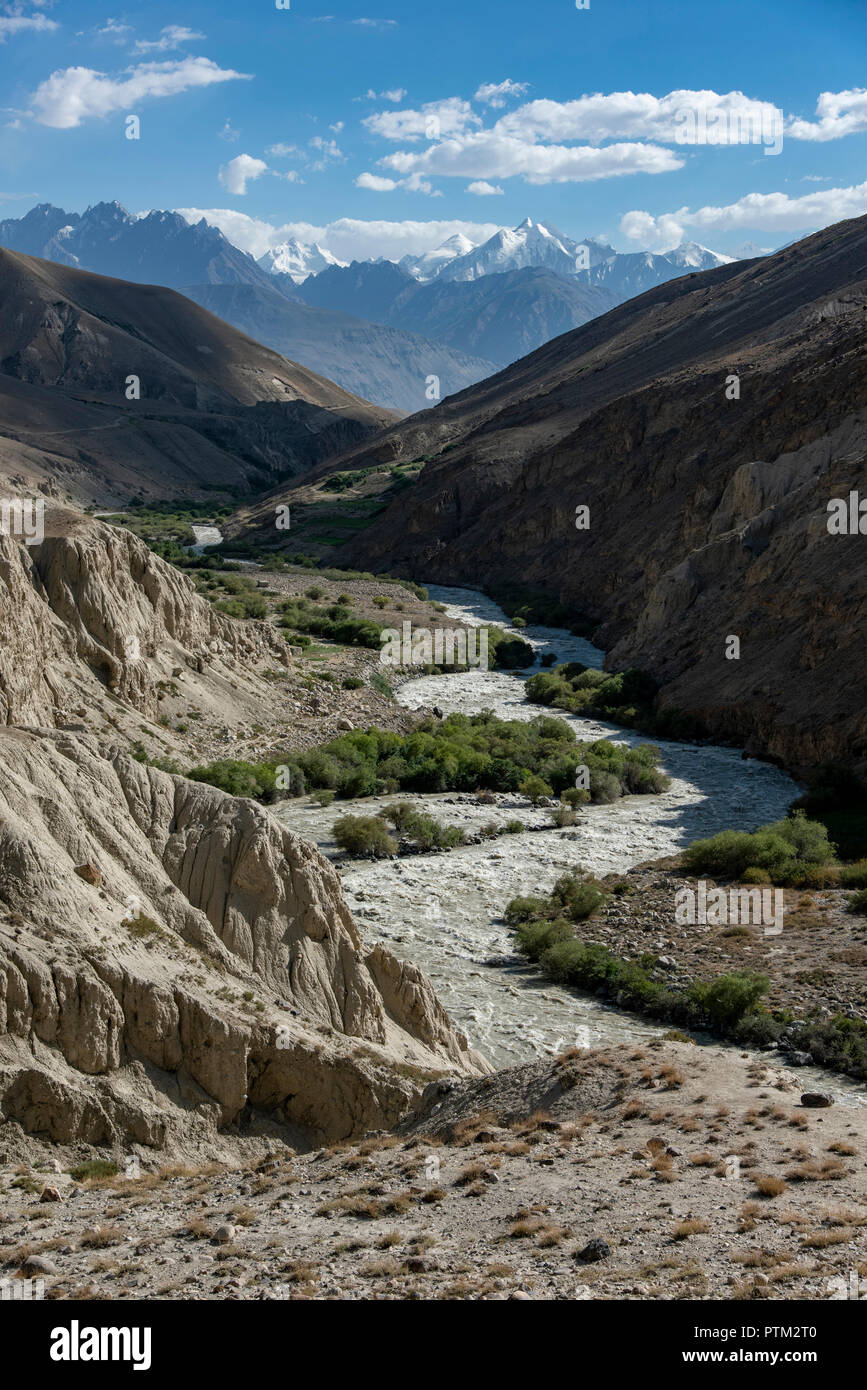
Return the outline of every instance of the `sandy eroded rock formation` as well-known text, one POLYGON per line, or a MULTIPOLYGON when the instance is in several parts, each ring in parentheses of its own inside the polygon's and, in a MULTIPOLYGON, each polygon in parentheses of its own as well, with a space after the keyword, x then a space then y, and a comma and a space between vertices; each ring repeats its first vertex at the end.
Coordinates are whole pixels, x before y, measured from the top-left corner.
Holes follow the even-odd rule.
POLYGON ((101 748, 93 738, 61 732, 6 729, 0 735, 5 776, 0 789, 0 1104, 5 1119, 61 1142, 182 1146, 191 1134, 268 1130, 299 1140, 342 1137, 394 1123, 433 1075, 449 1071, 474 1074, 486 1068, 450 1023, 425 977, 378 946, 367 952, 342 896, 338 875, 313 846, 283 828, 261 806, 141 764, 122 751, 101 748))

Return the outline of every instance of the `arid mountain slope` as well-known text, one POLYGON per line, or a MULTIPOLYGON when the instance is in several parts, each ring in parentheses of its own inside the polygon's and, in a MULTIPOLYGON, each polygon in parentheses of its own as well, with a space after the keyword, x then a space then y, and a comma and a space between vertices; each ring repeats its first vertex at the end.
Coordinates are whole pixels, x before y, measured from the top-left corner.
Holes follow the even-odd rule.
POLYGON ((706 271, 662 286, 540 349, 498 376, 396 427, 340 462, 340 468, 436 455, 408 490, 343 552, 345 560, 429 580, 476 583, 508 578, 546 587, 596 617, 610 666, 641 665, 664 681, 663 702, 694 711, 720 736, 732 736, 803 769, 833 758, 867 771, 867 671, 860 634, 866 617, 864 538, 827 532, 828 502, 858 489, 867 494, 864 331, 867 320, 867 218, 839 224, 763 260, 706 271), (576 530, 576 507, 589 506, 590 529, 576 530), (740 638, 740 660, 726 659, 727 637, 740 638))
POLYGON ((331 382, 259 345, 174 291, 155 286, 131 284, 0 249, 0 471, 10 478, 17 470, 79 500, 117 500, 137 491, 152 497, 200 495, 204 484, 250 489, 299 472, 359 442, 393 420, 393 415, 349 394, 331 382))
POLYGON ((312 368, 367 399, 401 412, 424 409, 430 375, 437 376, 442 397, 487 377, 497 369, 493 361, 485 360, 480 347, 464 348, 459 343, 436 340, 437 334, 423 336, 424 327, 415 331, 412 326, 365 322, 362 318, 290 299, 274 285, 204 284, 184 288, 183 294, 248 334, 312 368))

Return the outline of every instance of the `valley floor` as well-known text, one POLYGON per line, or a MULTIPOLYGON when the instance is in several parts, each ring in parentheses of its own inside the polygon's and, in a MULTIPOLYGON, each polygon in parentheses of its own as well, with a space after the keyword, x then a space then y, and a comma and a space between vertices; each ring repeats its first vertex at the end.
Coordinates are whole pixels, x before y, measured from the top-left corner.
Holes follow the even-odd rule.
POLYGON ((672 1041, 562 1055, 464 1083, 443 1082, 425 1117, 360 1142, 297 1156, 287 1149, 246 1168, 143 1169, 142 1176, 76 1181, 46 1162, 0 1168, 0 1278, 41 1277, 49 1299, 651 1299, 827 1299, 844 1297, 867 1273, 867 1108, 846 1102, 816 1109, 802 1103, 798 1076, 732 1050, 672 1041), (60 1200, 41 1200, 46 1187, 60 1200))

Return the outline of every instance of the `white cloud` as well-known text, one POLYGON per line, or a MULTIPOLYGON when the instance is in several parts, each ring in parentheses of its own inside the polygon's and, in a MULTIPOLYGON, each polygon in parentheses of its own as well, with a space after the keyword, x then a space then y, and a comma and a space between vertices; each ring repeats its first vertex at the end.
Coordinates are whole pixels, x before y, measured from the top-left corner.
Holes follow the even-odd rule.
POLYGON ((342 218, 327 224, 292 222, 277 226, 234 209, 175 208, 191 224, 203 218, 212 225, 219 227, 231 242, 256 257, 263 255, 271 246, 292 238, 305 242, 318 242, 341 260, 368 259, 383 256, 397 261, 406 254, 417 255, 435 249, 451 236, 461 233, 476 245, 485 241, 501 228, 500 223, 480 223, 457 220, 409 220, 397 221, 342 218))
POLYGON ((304 150, 297 145, 280 142, 266 147, 266 153, 275 157, 300 159, 311 172, 322 172, 330 162, 342 162, 346 158, 335 141, 316 135, 308 141, 308 147, 317 153, 317 158, 313 158, 304 150))
POLYGON ((177 49, 181 44, 206 38, 202 32, 192 30, 183 26, 171 25, 161 28, 159 39, 152 41, 140 40, 136 41, 133 52, 138 53, 157 51, 169 51, 177 49))
POLYGON ((47 32, 56 30, 59 26, 53 21, 41 14, 34 14, 28 16, 17 14, 0 15, 0 43, 4 43, 7 38, 23 32, 47 32))
POLYGON ((637 173, 665 173, 682 167, 684 161, 664 147, 634 143, 624 143, 597 148, 585 146, 534 145, 517 138, 502 135, 493 130, 472 133, 437 144, 418 152, 397 152, 379 161, 386 168, 403 175, 411 173, 487 179, 521 176, 531 184, 593 180, 637 173))
POLYGON ((390 19, 359 18, 350 21, 353 25, 370 28, 383 28, 396 27, 397 21, 390 19))
POLYGON ((484 180, 479 180, 470 183, 467 187, 466 191, 471 194, 482 196, 502 195, 504 191, 501 187, 495 186, 484 180))
POLYGON ((684 227, 675 216, 669 214, 663 215, 657 219, 645 212, 633 211, 624 215, 621 220, 621 231, 628 238, 639 243, 642 248, 665 252, 677 247, 684 239, 684 227))
POLYGON ((498 83, 484 83, 479 86, 473 99, 478 102, 489 105, 494 108, 502 108, 505 104, 505 98, 522 96, 528 89, 529 84, 514 82, 508 79, 498 83))
POLYGON ((102 117, 117 111, 129 111, 145 100, 176 95, 191 89, 238 79, 249 79, 250 75, 221 67, 205 57, 187 57, 183 59, 139 64, 120 77, 114 78, 96 70, 80 66, 57 70, 37 88, 31 99, 35 118, 39 123, 56 128, 73 128, 90 118, 102 117))
POLYGON ((239 131, 232 127, 228 118, 227 118, 223 127, 219 133, 219 137, 226 142, 235 142, 239 137, 239 131))
POLYGON ((344 128, 344 121, 338 121, 334 123, 329 125, 329 129, 336 134, 341 132, 344 128))
POLYGON ((853 186, 822 190, 795 197, 779 192, 767 194, 751 193, 731 204, 722 206, 705 206, 691 212, 687 207, 656 218, 645 212, 628 212, 621 220, 621 229, 625 234, 646 244, 654 237, 659 241, 667 240, 677 227, 681 233, 686 227, 721 231, 740 228, 759 229, 765 232, 798 231, 806 227, 822 228, 841 220, 867 214, 867 182, 853 186))
POLYGON ((564 103, 543 98, 527 103, 499 119, 493 130, 528 141, 580 140, 594 144, 628 138, 683 144, 718 144, 759 143, 759 136, 782 128, 782 113, 772 103, 751 98, 736 90, 722 95, 710 90, 679 89, 659 98, 649 93, 620 92, 588 95, 564 103))
POLYGON ((401 101, 406 95, 406 89, 401 88, 386 90, 377 93, 373 88, 369 88, 363 96, 351 98, 354 102, 373 101, 380 99, 390 101, 395 103, 401 101))
POLYGON ((237 196, 244 196, 247 191, 247 183, 256 180, 269 170, 265 161, 253 157, 247 154, 241 154, 220 168, 218 176, 221 184, 230 193, 237 196))
POLYGON ((791 138, 800 140, 827 141, 867 129, 867 89, 849 89, 838 93, 825 92, 820 94, 816 109, 817 122, 813 122, 792 117, 786 127, 786 134, 791 138))
POLYGON ((429 181, 423 178, 418 174, 412 174, 405 178, 396 180, 366 172, 358 176, 355 182, 357 187, 379 192, 390 192, 400 188, 414 192, 418 192, 435 197, 443 196, 429 181))
POLYGON ((132 32, 132 27, 113 18, 108 18, 103 26, 95 31, 97 37, 113 38, 117 42, 121 43, 126 41, 125 36, 132 32))
POLYGON ((325 168, 328 162, 339 162, 344 161, 345 157, 334 140, 327 140, 320 136, 314 136, 308 142, 309 146, 319 152, 319 158, 310 165, 311 169, 318 172, 325 168))
POLYGON ((481 118, 473 111, 468 101, 455 97, 440 101, 427 103, 418 109, 379 112, 364 118, 362 124, 373 133, 391 141, 416 141, 424 138, 436 140, 465 132, 469 127, 482 125, 481 118))
POLYGON ((360 188, 378 192, 394 191, 398 186, 395 180, 379 176, 365 171, 356 178, 355 185, 360 188))

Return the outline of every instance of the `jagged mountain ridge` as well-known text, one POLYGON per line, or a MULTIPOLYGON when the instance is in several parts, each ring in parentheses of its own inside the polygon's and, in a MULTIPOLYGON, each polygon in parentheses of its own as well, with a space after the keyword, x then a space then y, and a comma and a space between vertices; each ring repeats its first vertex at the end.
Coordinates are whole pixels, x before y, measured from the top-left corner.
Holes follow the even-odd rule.
POLYGON ((175 212, 154 210, 139 218, 131 214, 118 201, 90 206, 83 214, 70 213, 46 203, 35 206, 23 218, 0 220, 0 245, 15 251, 115 278, 176 288, 193 283, 233 283, 262 284, 268 277, 251 256, 232 244, 219 229, 202 220, 192 225, 175 212))

